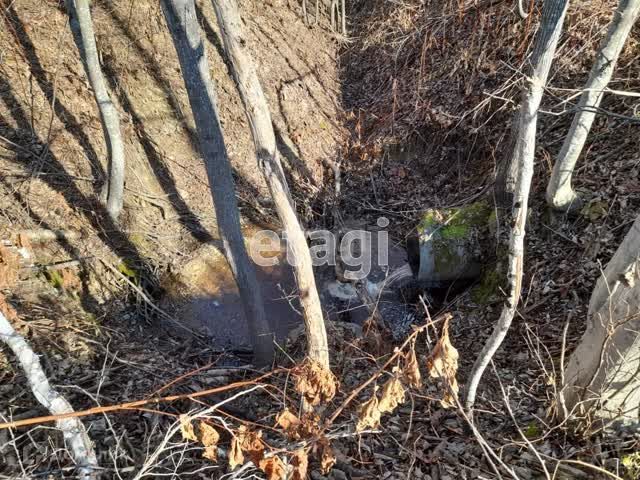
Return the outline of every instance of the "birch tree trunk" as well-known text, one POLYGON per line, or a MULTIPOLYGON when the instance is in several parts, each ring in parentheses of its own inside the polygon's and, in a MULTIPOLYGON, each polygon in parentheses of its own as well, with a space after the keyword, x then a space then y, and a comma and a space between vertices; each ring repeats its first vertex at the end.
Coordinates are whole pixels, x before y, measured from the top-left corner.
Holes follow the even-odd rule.
POLYGON ((595 286, 590 300, 586 330, 577 348, 571 356, 565 372, 564 398, 567 410, 573 415, 577 414, 585 423, 600 420, 606 424, 618 423, 625 426, 640 427, 640 343, 640 215, 636 220, 595 286))
POLYGON ((530 74, 527 87, 522 100, 517 127, 517 135, 511 163, 516 167, 517 174, 511 211, 511 231, 508 248, 507 296, 504 301, 502 312, 496 325, 474 365, 468 383, 465 406, 470 412, 474 404, 478 385, 485 369, 504 339, 512 322, 520 296, 523 271, 525 226, 527 215, 529 194, 534 167, 535 145, 538 112, 550 69, 559 39, 569 0, 546 0, 543 5, 543 10, 540 27, 531 59, 530 74))
POLYGON ((329 369, 329 358, 326 332, 322 310, 314 276, 311 257, 304 233, 297 218, 278 152, 268 104, 262 88, 245 39, 243 35, 240 15, 235 0, 212 0, 225 48, 232 64, 234 77, 247 114, 256 150, 258 166, 262 172, 269 188, 277 212, 287 237, 289 251, 293 254, 293 264, 306 328, 308 345, 308 356, 329 369))
POLYGON ((70 25, 86 71, 100 114, 106 144, 109 157, 108 182, 105 187, 106 195, 106 209, 110 216, 116 221, 123 207, 123 203, 125 172, 125 160, 123 140, 121 134, 118 111, 110 99, 101 68, 94 33, 89 4, 89 0, 65 0, 70 17, 70 25))
POLYGON ((579 207, 579 198, 572 186, 572 175, 577 161, 583 148, 606 88, 610 80, 619 56, 624 46, 630 32, 640 13, 640 0, 621 0, 611 22, 605 39, 599 49, 593 66, 578 105, 578 110, 573 119, 572 124, 555 164, 547 190, 547 202, 551 208, 565 211, 579 207))
POLYGON ((238 286, 243 303, 254 347, 254 361, 260 365, 268 364, 273 356, 273 334, 266 318, 262 296, 255 269, 248 255, 242 235, 231 167, 228 157, 220 124, 214 83, 210 76, 208 63, 196 16, 194 0, 165 0, 161 2, 166 22, 169 28, 178 57, 198 133, 201 154, 205 162, 215 209, 218 228, 223 243, 226 256, 238 286))
MULTIPOLYGON (((10 307, 5 304, 6 308, 0 310, 0 339, 15 355, 24 372, 32 392, 38 402, 53 415, 69 413, 74 411, 68 401, 54 389, 50 385, 37 356, 22 336, 17 333, 8 319, 11 315, 10 307)), ((82 422, 76 418, 67 418, 56 421, 56 427, 62 431, 65 441, 78 468, 78 478, 85 479, 96 478, 98 464, 92 443, 82 422)), ((0 293, 0 307, 5 302, 0 293)))

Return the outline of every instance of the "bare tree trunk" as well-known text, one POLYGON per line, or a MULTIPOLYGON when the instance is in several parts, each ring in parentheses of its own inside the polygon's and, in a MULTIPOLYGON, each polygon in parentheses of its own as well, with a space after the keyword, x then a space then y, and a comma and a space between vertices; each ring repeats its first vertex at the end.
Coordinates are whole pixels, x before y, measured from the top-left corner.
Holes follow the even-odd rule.
POLYGON ((636 220, 595 286, 589 305, 587 329, 580 343, 571 356, 565 374, 564 397, 566 406, 571 415, 578 414, 585 422, 599 420, 608 423, 619 422, 623 425, 638 428, 640 424, 640 321, 640 215, 636 220))
POLYGON ((330 8, 331 14, 331 29, 334 33, 336 30, 336 12, 338 12, 338 5, 337 0, 331 0, 331 4, 330 8))
POLYGON ((543 5, 542 19, 531 61, 530 76, 520 109, 516 142, 511 163, 517 166, 517 178, 511 212, 511 222, 512 228, 508 248, 509 257, 507 277, 508 283, 507 294, 500 317, 492 333, 475 363, 469 378, 465 406, 469 411, 473 408, 478 385, 484 371, 504 339, 513 319, 520 296, 523 271, 524 239, 528 205, 528 200, 534 166, 536 128, 537 124, 537 115, 561 31, 569 0, 546 0, 543 5))
MULTIPOLYGON (((33 394, 41 405, 47 409, 52 415, 70 413, 74 411, 68 401, 55 390, 50 385, 38 358, 24 338, 15 331, 7 316, 11 317, 11 311, 4 313, 0 308, 0 340, 10 348, 21 365, 33 394)), ((78 477, 82 479, 96 478, 98 465, 93 445, 82 422, 76 418, 67 418, 56 421, 56 425, 61 431, 74 460, 78 466, 78 477)), ((4 299, 0 293, 0 306, 4 303, 4 299)))
POLYGON ((341 19, 342 33, 345 37, 347 35, 346 18, 346 0, 341 0, 341 14, 342 18, 341 19))
POLYGON ((196 16, 194 0, 162 0, 162 6, 178 57, 198 133, 201 154, 205 162, 215 209, 219 234, 222 239, 226 256, 237 283, 243 303, 254 347, 254 361, 260 365, 270 362, 273 356, 273 335, 266 319, 261 291, 257 280, 255 268, 248 255, 241 230, 231 167, 228 157, 220 124, 214 83, 210 76, 208 63, 196 16))
POLYGON ((572 186, 572 176, 574 168, 583 148, 597 111, 618 59, 630 32, 640 13, 640 0, 620 0, 619 4, 609 27, 607 35, 598 52, 584 91, 581 96, 571 127, 555 164, 547 190, 547 202, 552 208, 565 211, 579 207, 579 199, 572 186))
POLYGON ((518 6, 518 11, 519 15, 522 19, 526 19, 528 16, 528 14, 524 7, 523 2, 525 0, 517 0, 518 6))
POLYGON ((268 105, 242 32, 241 20, 235 0, 212 0, 222 35, 224 45, 233 66, 233 72, 248 118, 256 150, 258 165, 264 176, 287 237, 288 247, 293 255, 296 278, 307 334, 308 356, 329 369, 329 360, 326 331, 320 302, 314 276, 311 257, 304 233, 296 216, 280 160, 268 105))
POLYGON ((70 24, 77 45, 99 109, 106 144, 109 156, 109 173, 108 183, 105 188, 106 194, 106 208, 110 216, 116 221, 123 207, 123 203, 125 172, 125 162, 124 147, 120 127, 118 112, 111 100, 103 77, 96 45, 89 4, 89 0, 66 0, 67 7, 70 17, 70 24))

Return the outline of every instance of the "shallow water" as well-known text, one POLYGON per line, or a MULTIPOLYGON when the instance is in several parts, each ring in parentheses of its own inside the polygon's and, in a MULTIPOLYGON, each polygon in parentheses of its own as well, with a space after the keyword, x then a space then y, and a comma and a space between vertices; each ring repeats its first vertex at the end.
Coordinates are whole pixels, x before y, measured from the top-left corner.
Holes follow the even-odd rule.
MULTIPOLYGON (((173 315, 187 327, 210 337, 212 344, 217 348, 230 348, 247 347, 251 344, 242 301, 232 273, 225 258, 216 246, 207 245, 200 248, 169 283, 166 300, 172 305, 173 315)), ((295 296, 296 288, 292 268, 285 262, 281 252, 270 252, 270 255, 280 260, 278 265, 267 267, 256 266, 256 271, 264 302, 267 317, 279 341, 283 340, 289 331, 297 326, 302 320, 295 296)))
MULTIPOLYGON (((250 339, 242 301, 226 260, 218 247, 212 244, 207 244, 198 249, 187 263, 165 283, 167 292, 164 303, 171 313, 187 327, 209 337, 213 347, 217 349, 233 349, 250 347, 250 339)), ((302 323, 293 269, 286 261, 284 248, 276 251, 267 252, 267 256, 278 259, 277 265, 267 267, 255 266, 264 301, 267 317, 279 342, 284 342, 288 333, 302 323)), ((358 298, 346 301, 331 294, 329 286, 336 283, 335 269, 332 265, 314 268, 315 277, 325 315, 327 319, 363 323, 368 317, 368 309, 362 305, 358 298)), ((394 245, 389 252, 389 276, 375 264, 369 278, 387 291, 391 290, 412 275, 406 260, 406 251, 394 245)), ((379 310, 389 316, 392 323, 397 318, 406 323, 406 309, 398 297, 385 295, 382 299, 377 292, 370 292, 372 297, 379 299, 379 310)), ((249 239, 254 235, 257 229, 246 231, 244 236, 249 239)))

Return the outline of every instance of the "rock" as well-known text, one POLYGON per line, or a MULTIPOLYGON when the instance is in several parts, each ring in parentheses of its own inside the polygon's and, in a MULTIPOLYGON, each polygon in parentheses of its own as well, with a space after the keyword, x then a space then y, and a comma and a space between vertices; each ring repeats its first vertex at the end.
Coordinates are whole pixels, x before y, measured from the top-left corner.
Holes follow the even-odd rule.
POLYGON ((428 288, 438 288, 457 280, 468 280, 478 278, 482 272, 483 260, 483 245, 489 237, 494 216, 488 202, 480 201, 459 208, 427 210, 418 226, 418 236, 419 262, 417 270, 418 280, 428 288))

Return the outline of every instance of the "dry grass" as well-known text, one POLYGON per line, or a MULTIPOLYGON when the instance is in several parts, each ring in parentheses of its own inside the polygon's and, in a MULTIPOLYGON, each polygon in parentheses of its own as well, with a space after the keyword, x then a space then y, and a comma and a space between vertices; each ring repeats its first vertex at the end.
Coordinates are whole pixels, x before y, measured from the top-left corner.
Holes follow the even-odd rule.
MULTIPOLYGON (((397 2, 377 1, 359 2, 353 9, 354 40, 346 51, 345 74, 349 81, 345 89, 345 102, 352 110, 364 113, 365 138, 370 141, 400 142, 415 138, 430 141, 434 133, 447 138, 479 133, 493 138, 507 127, 517 100, 518 86, 522 79, 522 68, 530 51, 540 13, 538 3, 528 5, 533 14, 523 21, 516 13, 516 2, 458 2, 447 0, 405 0, 397 2)), ((548 97, 562 99, 569 97, 553 88, 580 88, 588 72, 596 49, 610 19, 615 2, 606 0, 590 3, 587 9, 583 4, 571 4, 565 26, 565 31, 552 72, 548 97)), ((638 36, 635 31, 617 70, 618 79, 635 77, 629 75, 638 36)))

